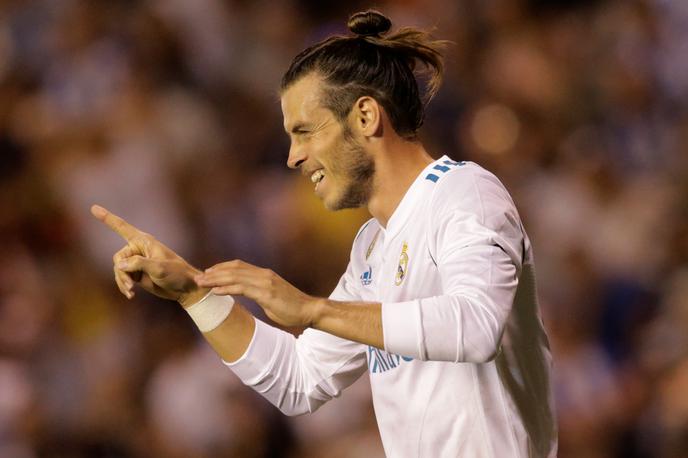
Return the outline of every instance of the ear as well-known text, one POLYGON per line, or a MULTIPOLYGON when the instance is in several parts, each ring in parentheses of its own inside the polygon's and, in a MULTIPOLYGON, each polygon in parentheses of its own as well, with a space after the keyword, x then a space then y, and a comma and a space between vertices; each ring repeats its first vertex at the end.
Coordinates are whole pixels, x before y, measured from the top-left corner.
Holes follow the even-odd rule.
POLYGON ((382 107, 375 99, 369 96, 362 96, 355 103, 351 113, 353 126, 359 133, 365 137, 371 137, 380 135, 382 127, 382 107))

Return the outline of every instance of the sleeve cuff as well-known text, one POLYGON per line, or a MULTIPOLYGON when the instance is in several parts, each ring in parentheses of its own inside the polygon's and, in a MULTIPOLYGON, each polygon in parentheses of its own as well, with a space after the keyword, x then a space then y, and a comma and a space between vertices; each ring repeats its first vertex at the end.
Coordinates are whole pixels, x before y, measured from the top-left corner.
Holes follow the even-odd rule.
POLYGON ((237 360, 231 363, 223 360, 223 363, 233 371, 242 381, 245 385, 254 385, 259 382, 262 376, 270 366, 275 349, 278 345, 279 335, 282 331, 272 327, 255 318, 255 328, 253 336, 244 354, 237 360))
POLYGON ((423 360, 427 359, 422 350, 423 346, 423 340, 420 309, 420 304, 418 300, 405 302, 387 303, 382 303, 382 322, 384 345, 387 352, 423 360))

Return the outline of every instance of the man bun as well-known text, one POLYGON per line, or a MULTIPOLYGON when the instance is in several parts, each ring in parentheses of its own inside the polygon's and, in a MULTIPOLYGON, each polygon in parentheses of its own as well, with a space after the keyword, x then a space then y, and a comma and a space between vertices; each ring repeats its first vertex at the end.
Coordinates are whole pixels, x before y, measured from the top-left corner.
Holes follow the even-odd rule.
POLYGON ((407 26, 389 33, 392 23, 386 16, 374 9, 352 14, 347 23, 352 35, 333 35, 305 49, 295 57, 282 78, 281 85, 282 93, 303 76, 314 73, 322 79, 320 101, 322 106, 330 110, 341 123, 345 122, 355 103, 361 96, 373 97, 386 111, 393 129, 398 135, 407 140, 415 140, 424 118, 425 106, 437 92, 442 80, 444 65, 441 51, 447 42, 434 39, 429 31, 407 26))
POLYGON ((358 12, 352 15, 347 22, 347 26, 351 32, 359 36, 379 36, 389 31, 392 24, 389 18, 388 18, 378 11, 372 10, 367 10, 369 11, 358 12))

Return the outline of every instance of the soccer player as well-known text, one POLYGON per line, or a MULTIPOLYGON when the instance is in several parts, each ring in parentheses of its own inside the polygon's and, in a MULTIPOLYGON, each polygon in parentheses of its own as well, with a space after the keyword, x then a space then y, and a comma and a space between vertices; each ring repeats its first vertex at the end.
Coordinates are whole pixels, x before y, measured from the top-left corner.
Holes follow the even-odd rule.
POLYGON ((387 456, 555 457, 557 443, 550 388, 550 353, 537 302, 531 246, 511 197, 496 177, 472 162, 456 162, 445 156, 433 161, 416 136, 423 120, 424 104, 438 89, 442 73, 441 45, 422 30, 408 27, 390 34, 391 21, 375 10, 353 14, 348 24, 353 36, 331 37, 305 50, 295 58, 282 80, 281 101, 285 128, 292 141, 287 164, 313 181, 316 193, 330 210, 366 206, 373 218, 363 225, 354 240, 348 267, 329 298, 314 297, 300 291, 273 272, 238 260, 222 263, 200 272, 154 238, 104 209, 94 205, 92 213, 127 240, 127 245, 114 256, 116 281, 122 293, 131 299, 135 283, 159 296, 179 301, 225 363, 239 377, 289 416, 312 412, 354 382, 367 369, 370 374, 375 412, 387 456), (308 327, 298 338, 253 318, 232 296, 245 296, 257 302, 271 319, 282 325, 308 327), (425 99, 414 74, 417 63, 430 72, 425 99))

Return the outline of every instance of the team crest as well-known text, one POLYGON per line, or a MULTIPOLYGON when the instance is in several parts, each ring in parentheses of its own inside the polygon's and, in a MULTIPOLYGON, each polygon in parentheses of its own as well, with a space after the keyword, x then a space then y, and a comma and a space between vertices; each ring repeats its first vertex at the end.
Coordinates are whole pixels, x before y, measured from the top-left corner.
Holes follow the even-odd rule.
POLYGON ((404 241, 400 257, 396 275, 395 280, 395 285, 400 286, 406 276, 407 272, 409 257, 407 251, 408 245, 404 241))

